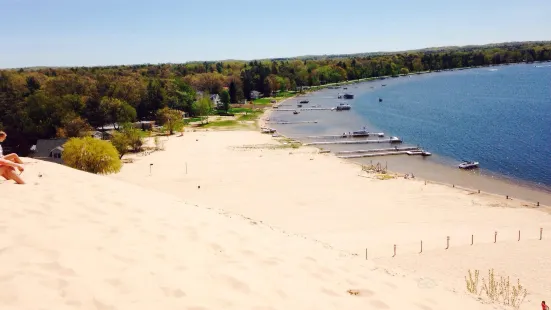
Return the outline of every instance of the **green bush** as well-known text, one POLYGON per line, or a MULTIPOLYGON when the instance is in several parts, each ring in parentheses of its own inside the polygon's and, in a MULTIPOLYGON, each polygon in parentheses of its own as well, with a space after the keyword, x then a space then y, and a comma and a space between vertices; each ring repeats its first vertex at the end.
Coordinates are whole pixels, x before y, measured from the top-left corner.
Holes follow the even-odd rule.
POLYGON ((64 162, 67 166, 84 171, 97 174, 106 174, 119 172, 122 166, 119 154, 114 146, 110 142, 87 137, 83 138, 71 138, 63 146, 64 150, 62 156, 64 162))

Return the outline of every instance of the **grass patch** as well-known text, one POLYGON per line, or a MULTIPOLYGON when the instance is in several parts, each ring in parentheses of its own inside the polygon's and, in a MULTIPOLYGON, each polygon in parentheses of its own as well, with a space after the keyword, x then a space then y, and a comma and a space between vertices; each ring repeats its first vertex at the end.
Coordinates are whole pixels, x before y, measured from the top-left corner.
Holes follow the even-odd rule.
POLYGON ((271 100, 275 100, 274 99, 267 97, 269 98, 261 98, 253 100, 253 103, 256 104, 263 105, 267 105, 271 104, 271 100))
POLYGON ((239 121, 252 121, 257 120, 262 113, 262 111, 254 111, 249 113, 240 115, 238 118, 239 121))
POLYGON ((230 113, 252 113, 256 110, 254 110, 250 108, 231 108, 230 111, 230 113))
POLYGON ((222 120, 218 121, 210 121, 210 122, 203 125, 201 127, 205 128, 222 127, 235 127, 241 125, 235 120, 222 120))

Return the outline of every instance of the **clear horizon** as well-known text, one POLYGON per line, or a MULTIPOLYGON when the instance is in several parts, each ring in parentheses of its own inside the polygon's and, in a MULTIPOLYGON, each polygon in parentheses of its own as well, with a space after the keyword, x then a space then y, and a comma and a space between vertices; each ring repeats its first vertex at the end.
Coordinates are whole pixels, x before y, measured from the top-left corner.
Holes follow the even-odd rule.
POLYGON ((195 61, 251 60, 255 59, 288 58, 309 55, 324 55, 403 51, 434 47, 476 45, 520 41, 543 41, 551 39, 546 30, 551 27, 551 19, 546 17, 551 11, 551 1, 533 0, 519 3, 508 0, 502 1, 490 0, 483 2, 464 0, 459 6, 443 5, 441 1, 427 0, 411 3, 406 0, 392 0, 384 3, 354 0, 341 0, 337 6, 331 1, 316 1, 306 0, 299 3, 288 0, 282 0, 276 5, 243 0, 228 2, 213 0, 179 2, 175 0, 143 1, 118 0, 110 2, 106 0, 76 4, 67 0, 0 0, 0 37, 4 43, 0 53, 0 68, 97 66, 168 63, 183 63, 195 61))

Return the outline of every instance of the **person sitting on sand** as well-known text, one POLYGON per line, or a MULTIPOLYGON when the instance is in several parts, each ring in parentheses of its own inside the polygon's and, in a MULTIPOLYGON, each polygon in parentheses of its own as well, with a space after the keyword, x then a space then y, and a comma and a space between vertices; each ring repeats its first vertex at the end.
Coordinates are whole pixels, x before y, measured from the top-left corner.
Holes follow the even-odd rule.
MULTIPOLYGON (((24 181, 15 172, 16 169, 20 171, 21 174, 24 170, 23 162, 18 155, 14 153, 4 156, 3 151, 0 144, 0 176, 1 176, 8 180, 13 180, 19 184, 24 184, 24 181)), ((6 133, 0 130, 0 143, 4 142, 7 137, 6 133)))
POLYGON ((542 301, 541 306, 542 306, 542 310, 549 310, 549 306, 546 305, 545 301, 542 301))

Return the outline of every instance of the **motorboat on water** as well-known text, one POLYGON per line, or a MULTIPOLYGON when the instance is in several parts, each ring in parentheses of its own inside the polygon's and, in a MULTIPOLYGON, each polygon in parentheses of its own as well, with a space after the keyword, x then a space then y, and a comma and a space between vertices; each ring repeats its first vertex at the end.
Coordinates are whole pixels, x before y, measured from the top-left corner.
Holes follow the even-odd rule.
POLYGON ((464 161, 458 165, 458 168, 463 169, 471 169, 478 168, 479 164, 479 162, 473 161, 464 161))
POLYGON ((303 100, 299 102, 301 104, 305 104, 309 103, 309 100, 303 100))
POLYGON ((422 151, 421 155, 424 156, 431 156, 432 154, 430 152, 426 151, 422 151))
POLYGON ((294 115, 299 114, 299 111, 295 111, 297 110, 293 111, 293 114, 296 114, 294 115))
POLYGON ((302 107, 302 104, 297 104, 297 107, 300 108, 302 107))
POLYGON ((351 106, 347 104, 341 103, 336 108, 337 111, 351 110, 351 106))
POLYGON ((346 99, 354 99, 354 95, 352 94, 347 93, 343 95, 343 98, 346 99))
POLYGON ((391 136, 390 139, 390 143, 402 143, 402 141, 399 137, 393 136, 391 136))

